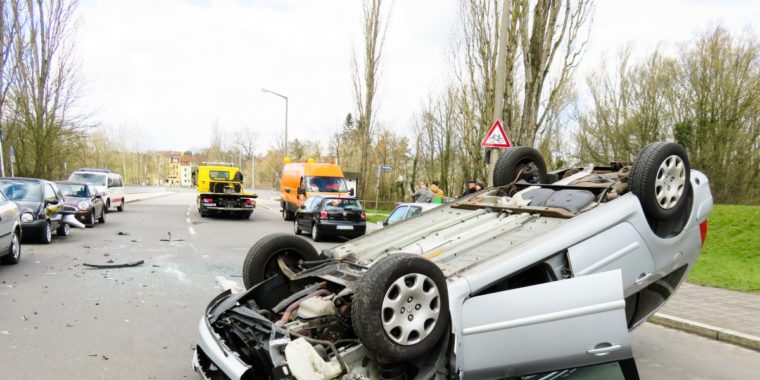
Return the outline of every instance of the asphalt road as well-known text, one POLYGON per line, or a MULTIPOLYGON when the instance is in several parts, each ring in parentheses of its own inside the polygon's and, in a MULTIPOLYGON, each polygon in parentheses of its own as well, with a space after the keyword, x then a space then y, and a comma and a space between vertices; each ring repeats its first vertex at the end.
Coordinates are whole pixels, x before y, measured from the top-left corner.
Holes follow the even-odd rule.
MULTIPOLYGON (((240 276, 243 259, 248 249, 258 238, 273 232, 292 232, 292 225, 281 220, 276 203, 264 195, 250 220, 201 218, 193 208, 194 194, 185 192, 128 204, 125 212, 108 214, 106 223, 87 230, 74 230, 69 237, 55 239, 51 245, 23 244, 20 264, 0 267, 0 379, 167 379, 196 378, 190 364, 199 319, 208 301, 225 287, 243 286, 240 276), (139 267, 105 270, 84 268, 82 263, 105 263, 110 260, 118 263, 145 259, 145 264, 139 267)), ((651 325, 645 325, 634 334, 634 350, 643 379, 753 379, 760 371, 760 353, 651 325)), ((319 250, 341 242, 337 241, 317 243, 319 250)))

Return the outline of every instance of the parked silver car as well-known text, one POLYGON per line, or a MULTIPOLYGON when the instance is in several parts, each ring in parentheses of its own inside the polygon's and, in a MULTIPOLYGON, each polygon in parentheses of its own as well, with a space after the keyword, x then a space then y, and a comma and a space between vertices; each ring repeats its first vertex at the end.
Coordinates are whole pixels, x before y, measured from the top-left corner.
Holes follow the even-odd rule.
POLYGON ((0 264, 6 264, 13 265, 19 262, 21 254, 21 243, 22 231, 20 219, 20 214, 18 206, 7 198, 4 193, 0 191, 0 264))
POLYGON ((494 176, 495 186, 318 254, 306 240, 287 234, 270 235, 257 242, 247 254, 242 272, 247 291, 240 294, 222 293, 210 303, 199 324, 200 335, 193 364, 203 378, 264 379, 391 379, 414 378, 517 379, 576 378, 591 374, 601 379, 637 378, 629 333, 664 304, 692 269, 705 238, 707 218, 713 207, 707 176, 690 168, 685 150, 675 143, 654 143, 645 147, 633 165, 623 163, 547 172, 542 158, 532 147, 511 148, 499 159, 494 176))

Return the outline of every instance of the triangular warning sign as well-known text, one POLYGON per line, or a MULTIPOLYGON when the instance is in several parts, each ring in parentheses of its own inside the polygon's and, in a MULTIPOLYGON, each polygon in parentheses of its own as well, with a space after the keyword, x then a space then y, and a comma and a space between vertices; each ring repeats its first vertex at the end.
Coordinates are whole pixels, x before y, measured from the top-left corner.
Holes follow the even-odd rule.
POLYGON ((481 141, 481 147, 502 148, 508 148, 512 146, 501 123, 499 120, 496 120, 491 127, 485 138, 481 141))

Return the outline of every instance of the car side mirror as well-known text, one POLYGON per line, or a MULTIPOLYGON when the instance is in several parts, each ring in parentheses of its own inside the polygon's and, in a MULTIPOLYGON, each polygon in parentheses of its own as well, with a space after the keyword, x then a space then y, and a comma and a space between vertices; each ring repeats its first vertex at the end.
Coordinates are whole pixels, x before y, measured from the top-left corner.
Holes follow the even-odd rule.
POLYGON ((290 193, 291 191, 291 189, 290 188, 286 188, 285 191, 286 193, 290 193))
POLYGON ((301 187, 298 187, 297 190, 297 194, 301 195, 305 195, 306 193, 305 189, 301 187))
POLYGON ((305 204, 302 204, 298 207, 301 209, 306 209, 306 208, 305 204))
POLYGON ((349 190, 349 194, 350 196, 354 196, 355 195, 355 191, 353 188, 349 190))
POLYGON ((102 195, 100 194, 96 194, 95 197, 97 199, 102 199, 102 195))

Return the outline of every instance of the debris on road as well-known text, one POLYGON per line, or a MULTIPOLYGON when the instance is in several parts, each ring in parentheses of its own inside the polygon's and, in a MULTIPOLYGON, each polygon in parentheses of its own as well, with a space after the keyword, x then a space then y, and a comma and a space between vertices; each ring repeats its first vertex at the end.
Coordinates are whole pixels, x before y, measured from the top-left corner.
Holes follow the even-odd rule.
POLYGON ((0 330, 0 335, 4 335, 8 336, 10 335, 9 331, 5 330, 0 330))
POLYGON ((131 235, 127 232, 120 231, 116 234, 122 236, 126 236, 131 235))
POLYGON ((142 260, 131 262, 119 264, 110 264, 114 261, 109 259, 109 264, 97 264, 83 263, 84 266, 100 269, 111 269, 118 268, 133 267, 138 266, 144 264, 144 260, 142 260))

